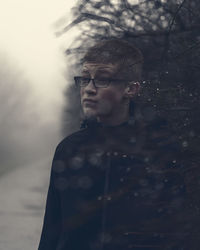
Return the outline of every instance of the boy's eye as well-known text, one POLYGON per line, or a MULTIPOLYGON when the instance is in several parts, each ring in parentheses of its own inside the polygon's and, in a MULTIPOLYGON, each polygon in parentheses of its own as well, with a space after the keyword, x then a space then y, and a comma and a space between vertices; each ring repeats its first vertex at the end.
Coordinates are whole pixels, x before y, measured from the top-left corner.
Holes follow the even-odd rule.
POLYGON ((88 74, 89 75, 85 74, 81 76, 83 77, 81 78, 90 78, 90 75, 88 74))
POLYGON ((90 78, 84 77, 82 77, 81 80, 83 83, 88 83, 90 78))

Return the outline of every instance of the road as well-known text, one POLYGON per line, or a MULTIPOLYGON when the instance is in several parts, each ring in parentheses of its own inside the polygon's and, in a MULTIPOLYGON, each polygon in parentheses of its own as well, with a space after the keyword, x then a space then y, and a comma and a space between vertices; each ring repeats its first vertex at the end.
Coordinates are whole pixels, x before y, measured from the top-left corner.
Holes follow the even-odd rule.
POLYGON ((51 162, 52 159, 44 159, 37 161, 31 165, 16 168, 16 169, 0 177, 0 250, 36 250, 38 246, 43 220, 45 204, 50 172, 51 162))

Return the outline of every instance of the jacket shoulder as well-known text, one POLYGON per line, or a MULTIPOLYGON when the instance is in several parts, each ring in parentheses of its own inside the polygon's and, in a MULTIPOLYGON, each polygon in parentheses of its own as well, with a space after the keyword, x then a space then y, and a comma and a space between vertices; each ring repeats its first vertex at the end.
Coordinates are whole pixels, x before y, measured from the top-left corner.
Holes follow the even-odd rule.
POLYGON ((78 146, 80 144, 84 142, 88 138, 89 134, 89 133, 88 129, 82 129, 80 130, 75 132, 68 136, 67 136, 59 142, 56 148, 56 152, 58 153, 63 151, 64 149, 66 152, 67 148, 68 150, 72 150, 73 148, 78 146))

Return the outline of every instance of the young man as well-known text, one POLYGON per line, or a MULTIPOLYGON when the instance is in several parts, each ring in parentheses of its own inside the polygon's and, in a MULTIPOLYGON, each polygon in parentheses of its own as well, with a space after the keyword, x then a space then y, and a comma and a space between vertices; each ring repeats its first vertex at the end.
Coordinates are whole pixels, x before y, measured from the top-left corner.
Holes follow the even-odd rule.
POLYGON ((177 148, 168 135, 166 122, 156 118, 152 121, 147 123, 138 116, 133 117, 132 108, 134 99, 139 91, 143 58, 141 52, 131 44, 121 40, 114 39, 101 42, 89 49, 83 59, 82 75, 75 77, 75 83, 80 89, 81 103, 85 119, 81 130, 64 139, 57 147, 53 161, 43 229, 39 247, 39 250, 120 250, 137 249, 141 250, 170 249, 179 250, 184 249, 185 230, 181 214, 185 205, 185 188, 180 166, 178 162, 178 152, 177 148))

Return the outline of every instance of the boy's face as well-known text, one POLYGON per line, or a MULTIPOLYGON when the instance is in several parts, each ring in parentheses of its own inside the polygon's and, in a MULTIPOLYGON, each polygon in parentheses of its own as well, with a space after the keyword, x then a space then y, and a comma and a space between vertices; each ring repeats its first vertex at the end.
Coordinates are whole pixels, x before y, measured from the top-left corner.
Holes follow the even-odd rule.
MULTIPOLYGON (((125 92, 126 85, 122 82, 111 82, 107 87, 103 88, 99 88, 94 86, 93 81, 90 81, 87 86, 81 88, 80 92, 81 96, 81 103, 85 116, 89 118, 91 117, 102 118, 115 118, 116 114, 121 111, 125 103, 125 99, 127 103, 127 98, 125 98, 125 92)), ((82 77, 98 79, 116 78, 115 76, 117 72, 117 64, 90 63, 85 62, 83 66, 82 73, 82 77)))

